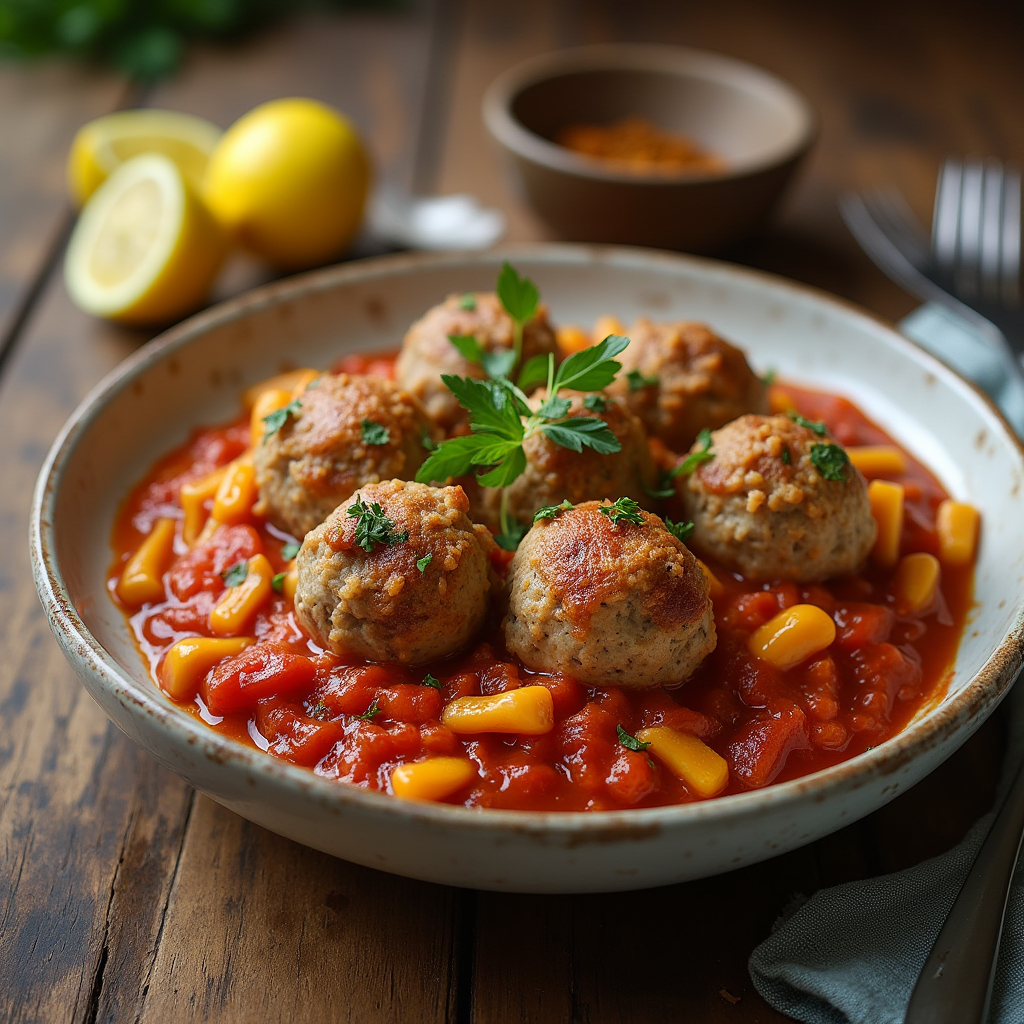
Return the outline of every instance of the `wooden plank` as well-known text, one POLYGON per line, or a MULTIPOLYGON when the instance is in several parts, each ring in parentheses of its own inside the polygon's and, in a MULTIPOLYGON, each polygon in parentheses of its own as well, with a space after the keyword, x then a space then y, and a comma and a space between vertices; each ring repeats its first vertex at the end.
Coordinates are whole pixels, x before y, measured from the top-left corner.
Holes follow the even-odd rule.
MULTIPOLYGON (((322 1002, 358 1008, 360 1021, 393 1020, 396 1006, 412 1020, 445 1019, 454 996, 449 977, 452 901, 447 890, 393 879, 316 855, 268 834, 204 800, 190 817, 192 794, 187 786, 140 753, 106 721, 74 679, 48 631, 23 555, 4 561, 0 590, 0 707, 5 727, 0 752, 0 1019, 16 1021, 114 1021, 161 1018, 162 1006, 218 1015, 222 996, 234 1021, 279 1013, 282 1019, 323 1018, 322 1002), (215 1001, 207 1002, 207 979, 221 967, 215 1001), (189 959, 200 933, 208 943, 204 958, 189 959), (377 964, 373 977, 361 965, 377 964)), ((256 102, 280 94, 312 94, 353 113, 372 141, 380 166, 400 179, 411 174, 417 110, 427 62, 430 8, 405 13, 301 20, 226 54, 199 50, 179 77, 155 92, 151 102, 193 111, 225 124, 256 102)), ((0 384, 0 425, 6 441, 0 455, 6 485, 0 497, 0 532, 9 550, 23 551, 32 484, 49 443, 84 392, 147 336, 91 320, 70 306, 58 274, 52 273, 0 384)), ((65 140, 61 136, 50 164, 62 168, 65 140)), ((83 117, 66 115, 73 129, 83 117)))
POLYGON ((60 62, 49 61, 36 64, 0 63, 0 203, 0 350, 23 313, 33 286, 63 234, 68 216, 65 180, 66 153, 75 132, 82 123, 116 107, 125 92, 125 82, 113 76, 60 62))

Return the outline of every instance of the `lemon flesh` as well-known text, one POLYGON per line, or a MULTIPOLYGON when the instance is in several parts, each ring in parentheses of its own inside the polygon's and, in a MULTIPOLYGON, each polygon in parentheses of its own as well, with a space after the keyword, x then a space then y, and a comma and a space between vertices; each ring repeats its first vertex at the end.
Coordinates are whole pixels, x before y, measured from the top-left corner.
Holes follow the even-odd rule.
POLYGON ((67 171, 69 188, 74 200, 80 207, 112 172, 125 161, 144 153, 161 153, 171 159, 194 189, 200 187, 210 156, 222 134, 221 129, 209 121, 179 112, 154 109, 141 109, 116 112, 94 120, 82 127, 76 135, 69 154, 67 171))
POLYGON ((224 133, 208 163, 203 192, 207 205, 237 242, 281 268, 298 269, 322 263, 341 252, 359 228, 370 178, 370 163, 356 127, 345 117, 325 104, 305 99, 287 99, 268 102, 245 115, 224 133))
POLYGON ((130 324, 155 324, 175 319, 195 309, 207 295, 226 254, 227 243, 222 231, 170 157, 147 153, 125 162, 104 182, 87 203, 72 234, 65 259, 65 279, 68 292, 77 305, 88 313, 130 324))

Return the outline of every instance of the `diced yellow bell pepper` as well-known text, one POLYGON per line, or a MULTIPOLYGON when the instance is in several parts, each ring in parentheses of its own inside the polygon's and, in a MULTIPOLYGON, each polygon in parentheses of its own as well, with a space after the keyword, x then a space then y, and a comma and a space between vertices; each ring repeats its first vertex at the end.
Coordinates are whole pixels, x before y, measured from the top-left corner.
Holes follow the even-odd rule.
POLYGON ((168 650, 159 666, 157 674, 162 688, 175 701, 190 701, 195 695, 202 680, 209 671, 227 657, 236 655, 256 641, 251 637, 221 638, 196 637, 179 640, 168 650))
POLYGON ((269 598, 272 592, 273 569, 265 555, 257 554, 248 560, 246 577, 240 584, 227 588, 210 613, 209 625, 212 632, 219 636, 229 636, 243 632, 260 608, 269 598))
POLYGON ((973 506, 947 499, 941 503, 937 512, 936 525, 939 541, 939 556, 941 561, 951 566, 960 566, 969 564, 975 557, 980 521, 980 515, 973 506))
POLYGON ((777 387, 770 387, 768 394, 769 410, 774 414, 779 414, 788 413, 796 407, 790 394, 782 389, 777 387))
POLYGON ((626 328, 618 318, 609 314, 599 316, 594 325, 592 332, 593 343, 598 344, 611 334, 623 336, 627 333, 626 328))
POLYGON ((867 478, 900 476, 907 472, 906 458, 897 447, 883 445, 850 446, 846 450, 852 464, 867 478))
POLYGON ((245 453, 227 466, 216 493, 211 513, 212 517, 218 522, 227 525, 233 525, 243 522, 249 518, 252 507, 258 497, 258 493, 251 451, 245 453))
POLYGON ((752 633, 747 643, 750 653, 782 670, 787 670, 830 646, 836 635, 835 621, 825 611, 815 605, 797 604, 779 613, 752 633))
POLYGON ((262 442, 265 429, 264 418, 289 405, 293 399, 291 391, 274 387, 262 392, 252 407, 250 422, 250 444, 253 449, 262 442))
POLYGON ((293 565, 285 575, 282 584, 282 593, 289 601, 294 602, 298 579, 297 568, 293 565))
POLYGON ((288 392, 292 398, 302 393, 311 381, 320 375, 317 370, 306 368, 301 368, 281 374, 263 381, 250 387, 243 392, 243 402, 245 409, 252 410, 265 393, 272 390, 288 392))
POLYGON ((635 737, 641 742, 650 744, 649 750, 695 793, 703 799, 715 796, 724 790, 728 782, 729 774, 727 761, 695 736, 663 726, 656 726, 640 730, 635 737))
POLYGON ((424 761, 399 765, 391 773, 391 784, 394 795, 405 799, 421 801, 441 801, 465 786, 478 774, 475 765, 467 759, 454 757, 434 757, 424 761))
POLYGON ((896 565, 899 555, 904 513, 904 487, 900 484, 879 480, 872 480, 867 488, 871 509, 877 528, 877 536, 872 552, 872 559, 883 568, 890 568, 896 565))
POLYGON ((894 603, 897 613, 903 615, 915 615, 928 610, 934 605, 938 589, 941 572, 939 560, 929 553, 919 552, 906 555, 900 561, 893 584, 894 603))
POLYGON ((441 716, 442 723, 457 734, 473 734, 490 732, 529 735, 543 735, 554 727, 554 713, 552 695, 546 687, 535 685, 486 696, 470 696, 455 699, 446 705, 441 716))
POLYGON ((708 583, 711 598, 715 599, 722 596, 725 592, 725 587, 717 577, 703 561, 698 558, 697 561, 700 568, 708 583))
POLYGON ((175 531, 175 520, 168 518, 160 518, 153 525, 150 532, 139 547, 126 563, 116 588, 118 596, 122 602, 130 607, 137 607, 147 602, 154 602, 164 597, 163 575, 172 560, 175 531))
POLYGON ((203 478, 182 484, 179 493, 179 502, 184 512, 182 539, 191 547, 196 543, 206 519, 205 502, 214 498, 228 467, 220 467, 203 478))
POLYGON ((556 329, 556 339, 559 350, 563 356, 567 356, 587 348, 593 344, 592 337, 576 325, 564 325, 556 329))

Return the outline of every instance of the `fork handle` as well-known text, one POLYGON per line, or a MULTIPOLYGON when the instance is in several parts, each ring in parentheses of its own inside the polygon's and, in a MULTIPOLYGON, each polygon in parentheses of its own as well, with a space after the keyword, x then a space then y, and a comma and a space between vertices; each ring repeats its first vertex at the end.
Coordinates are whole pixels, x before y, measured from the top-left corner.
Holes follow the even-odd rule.
POLYGON ((1024 770, 1022 766, 942 927, 915 985, 905 1017, 905 1024, 984 1024, 988 1013, 1003 922, 1010 886, 1024 834, 1024 770))

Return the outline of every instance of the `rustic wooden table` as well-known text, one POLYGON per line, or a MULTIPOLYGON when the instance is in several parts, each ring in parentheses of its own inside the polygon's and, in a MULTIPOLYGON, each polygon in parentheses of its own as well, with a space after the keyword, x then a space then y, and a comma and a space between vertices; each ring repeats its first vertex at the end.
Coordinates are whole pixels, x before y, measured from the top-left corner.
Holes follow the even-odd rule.
MULTIPOLYGON (((999 714, 941 770, 880 812, 813 846, 727 876, 650 892, 584 897, 525 897, 463 891, 407 881, 331 859, 268 833, 216 805, 155 764, 110 725, 77 684, 51 636, 31 583, 25 540, 31 488, 47 447, 84 393, 147 338, 91 320, 70 306, 59 271, 69 220, 62 181, 65 152, 78 125, 120 105, 142 103, 191 111, 225 125, 256 103, 283 95, 312 95, 351 113, 367 133, 382 175, 424 191, 471 191, 508 211, 512 241, 549 237, 503 184, 479 116, 481 90, 501 69, 536 52, 590 41, 645 40, 702 47, 745 58, 785 76, 810 97, 822 116, 821 142, 773 228, 730 258, 810 282, 896 319, 914 306, 858 252, 837 218, 835 197, 846 188, 893 181, 927 218, 938 163, 945 154, 982 153, 1024 159, 1024 22, 1020 5, 850 4, 729 0, 703 5, 611 0, 424 3, 400 11, 300 18, 232 49, 196 48, 177 77, 150 90, 134 90, 110 75, 60 63, 0 66, 0 531, 7 553, 0 571, 0 1020, 88 1022, 258 1021, 545 1022, 778 1021, 749 982, 745 961, 792 894, 914 863, 955 843, 991 798, 1003 732, 999 714)), ((258 280, 258 270, 239 262, 222 290, 236 291, 258 280)))

